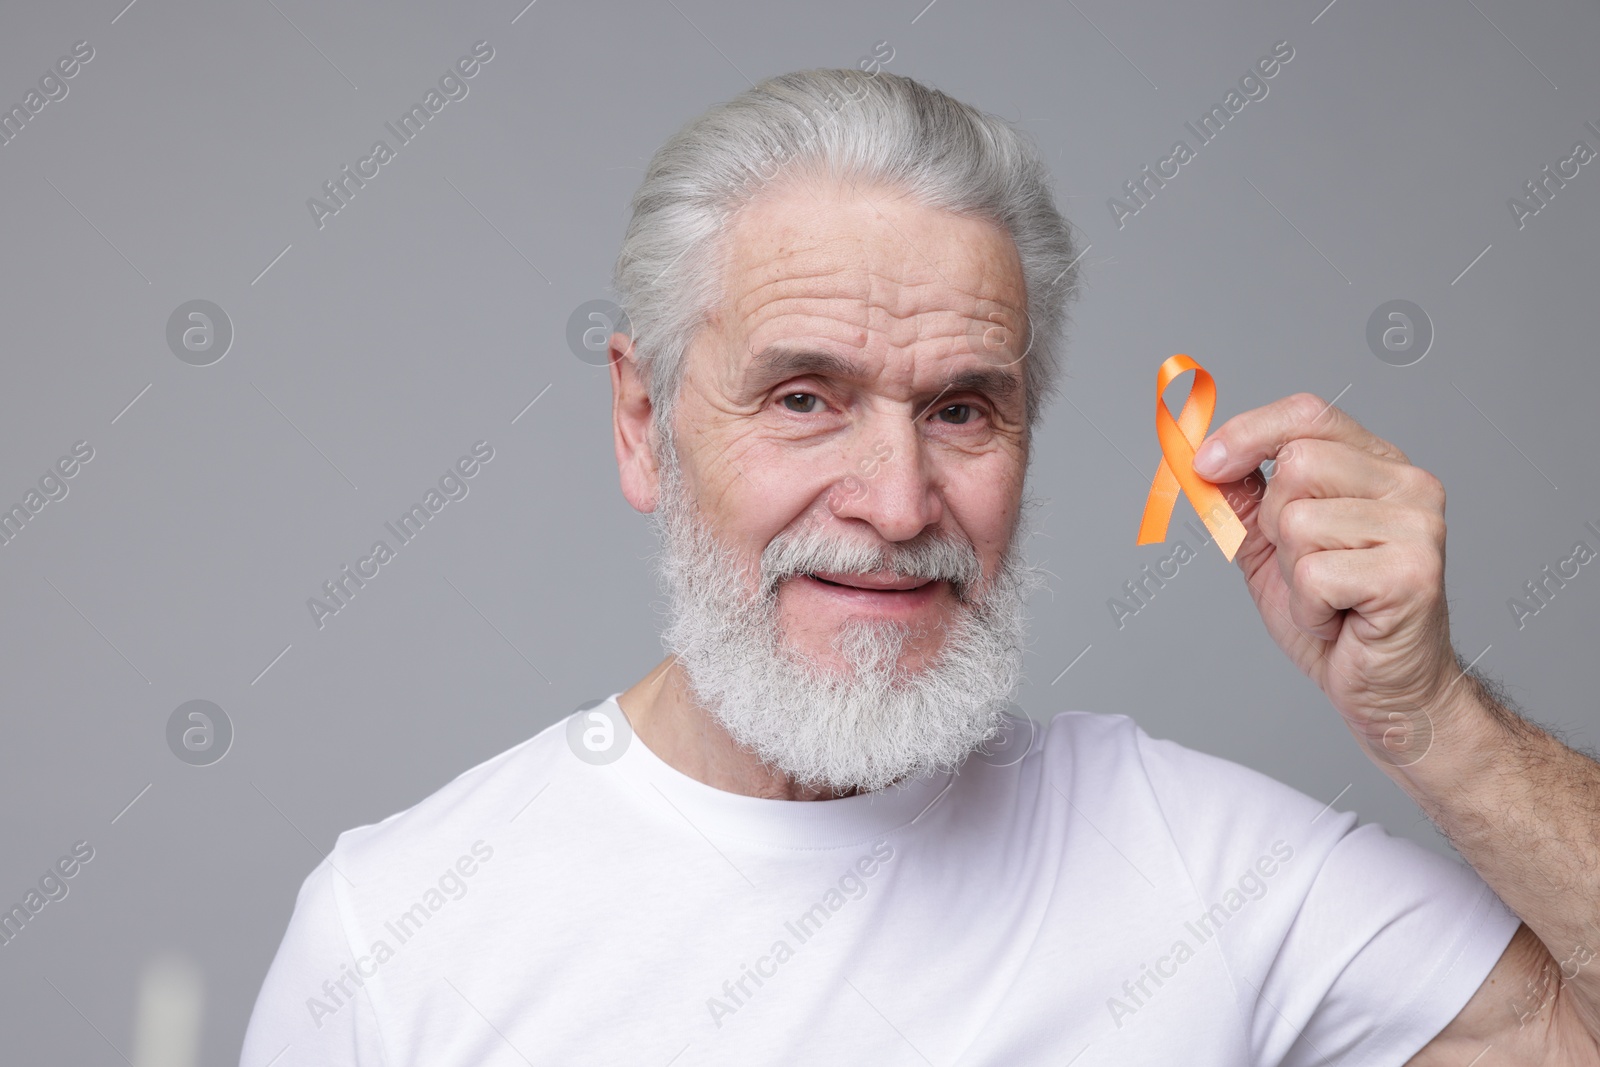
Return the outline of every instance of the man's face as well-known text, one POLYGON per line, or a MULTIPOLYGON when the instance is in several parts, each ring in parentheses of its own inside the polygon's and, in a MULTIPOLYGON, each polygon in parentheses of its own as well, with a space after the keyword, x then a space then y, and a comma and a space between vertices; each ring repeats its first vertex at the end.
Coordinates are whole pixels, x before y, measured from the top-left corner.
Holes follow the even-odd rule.
MULTIPOLYGON (((986 582, 995 578, 1018 517, 1027 455, 1020 330, 1010 330, 1006 347, 991 349, 996 323, 1019 324, 1025 300, 1020 262, 1006 233, 992 224, 908 203, 884 189, 818 185, 802 187, 750 206, 730 228, 725 303, 690 347, 674 427, 686 488, 706 522, 752 573, 773 538, 811 532, 828 540, 885 550, 939 540, 972 547, 986 582)), ((911 633, 899 667, 917 673, 937 654, 948 626, 974 591, 949 580, 900 579, 886 571, 782 577, 776 588, 778 618, 790 648, 821 667, 845 668, 836 640, 850 619, 903 623, 911 633), (860 589, 888 584, 917 589, 860 589)))

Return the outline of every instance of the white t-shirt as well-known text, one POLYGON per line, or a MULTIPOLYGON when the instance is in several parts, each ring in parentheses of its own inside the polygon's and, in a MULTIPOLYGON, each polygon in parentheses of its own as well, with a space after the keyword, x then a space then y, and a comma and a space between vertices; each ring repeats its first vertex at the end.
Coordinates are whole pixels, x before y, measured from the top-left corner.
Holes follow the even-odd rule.
MULTIPOLYGON (((712 1064, 861 1063, 878 1065, 1167 1064, 1401 1065, 1459 1012, 1504 950, 1519 921, 1473 871, 1240 765, 1148 736, 1126 717, 1065 711, 1044 725, 1016 718, 1000 755, 873 794, 810 803, 756 798, 720 791, 673 770, 634 736, 615 762, 595 766, 574 754, 565 720, 478 766, 410 809, 340 835, 333 852, 306 877, 248 1026, 241 1067, 439 1067, 534 1064, 687 1067, 712 1064)), ((618 715, 614 694, 596 710, 618 715)))

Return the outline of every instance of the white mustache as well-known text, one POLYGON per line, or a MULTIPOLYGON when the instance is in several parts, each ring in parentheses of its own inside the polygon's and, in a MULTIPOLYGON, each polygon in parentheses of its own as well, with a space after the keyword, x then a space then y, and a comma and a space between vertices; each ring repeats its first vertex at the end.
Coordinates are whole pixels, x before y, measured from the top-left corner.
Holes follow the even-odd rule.
POLYGON ((983 567, 972 544, 954 540, 945 535, 934 535, 892 548, 836 539, 816 528, 792 533, 784 532, 773 538, 761 557, 762 593, 769 596, 783 580, 820 571, 841 574, 867 574, 891 569, 899 578, 917 578, 929 581, 946 580, 960 593, 980 579, 983 567))
POLYGON ((684 670, 696 699, 738 745, 802 785, 822 785, 835 793, 878 790, 902 779, 956 766, 1001 728, 1003 707, 1021 680, 1028 593, 1043 584, 1042 572, 1022 561, 1026 507, 993 577, 978 592, 962 589, 983 577, 978 552, 955 531, 920 534, 908 542, 865 542, 839 526, 787 529, 771 540, 757 562, 718 539, 685 490, 673 452, 663 455, 661 496, 650 520, 663 539, 657 572, 667 594, 668 616, 661 640, 684 670), (939 630, 940 652, 921 670, 907 674, 898 665, 907 648, 924 637, 903 620, 844 619, 833 636, 834 651, 846 666, 826 670, 788 641, 776 592, 777 581, 809 572, 860 573, 892 569, 904 576, 948 579, 962 605, 939 630))

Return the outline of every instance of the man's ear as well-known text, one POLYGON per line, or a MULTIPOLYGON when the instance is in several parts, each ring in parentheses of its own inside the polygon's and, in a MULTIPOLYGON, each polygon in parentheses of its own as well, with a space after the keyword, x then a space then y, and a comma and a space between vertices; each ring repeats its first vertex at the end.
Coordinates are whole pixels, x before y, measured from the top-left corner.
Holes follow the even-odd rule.
POLYGON ((650 399, 646 376, 637 361, 632 338, 621 332, 614 332, 609 339, 609 368, 613 394, 613 420, 616 455, 623 495, 636 510, 646 513, 653 511, 657 503, 659 472, 655 449, 654 412, 650 399))

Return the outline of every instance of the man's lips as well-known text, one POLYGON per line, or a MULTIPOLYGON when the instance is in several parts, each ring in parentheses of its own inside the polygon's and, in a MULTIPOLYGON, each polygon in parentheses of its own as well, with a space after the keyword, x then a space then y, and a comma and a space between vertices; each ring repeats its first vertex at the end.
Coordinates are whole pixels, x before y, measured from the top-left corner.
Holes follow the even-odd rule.
POLYGON ((902 576, 887 570, 868 574, 849 574, 821 571, 809 572, 807 576, 830 584, 871 591, 906 591, 916 589, 928 584, 930 579, 913 576, 902 576))
POLYGON ((928 620, 930 612, 936 612, 949 584, 945 581, 898 575, 891 571, 868 574, 848 574, 824 571, 796 574, 792 580, 791 595, 797 597, 802 613, 816 611, 819 618, 836 619, 842 614, 850 616, 865 616, 885 620, 898 619, 913 624, 928 620))

